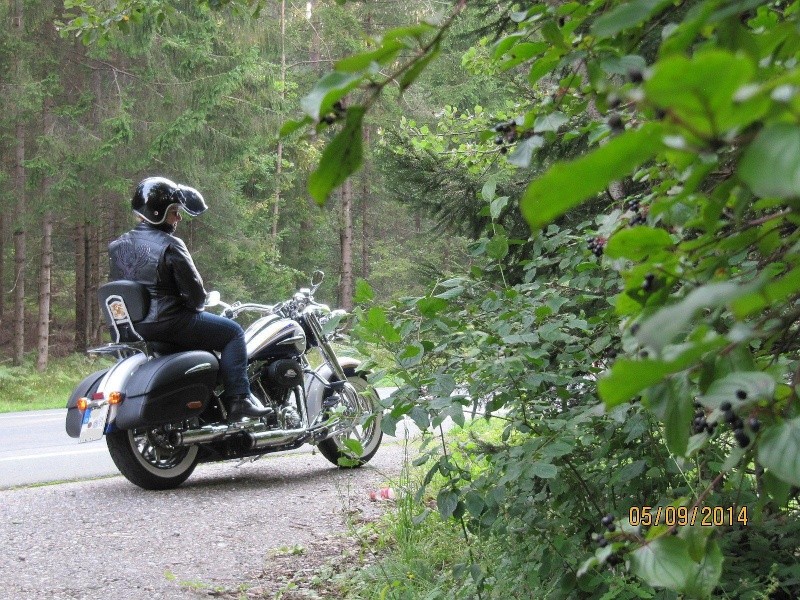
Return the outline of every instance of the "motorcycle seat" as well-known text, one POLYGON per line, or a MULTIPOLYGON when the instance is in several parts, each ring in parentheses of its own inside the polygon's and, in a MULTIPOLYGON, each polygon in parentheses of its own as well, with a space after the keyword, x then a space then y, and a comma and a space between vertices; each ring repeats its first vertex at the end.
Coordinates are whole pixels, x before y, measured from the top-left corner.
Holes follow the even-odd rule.
POLYGON ((185 347, 180 346, 167 342, 161 342, 149 341, 148 344, 152 352, 158 356, 162 356, 187 351, 185 347))

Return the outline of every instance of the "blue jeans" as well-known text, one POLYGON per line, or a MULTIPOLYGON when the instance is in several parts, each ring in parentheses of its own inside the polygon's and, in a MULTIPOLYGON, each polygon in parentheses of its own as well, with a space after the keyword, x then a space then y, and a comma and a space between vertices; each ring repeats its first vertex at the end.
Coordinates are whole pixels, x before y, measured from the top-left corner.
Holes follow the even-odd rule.
POLYGON ((247 375, 247 359, 244 332, 242 328, 236 321, 206 312, 193 313, 188 311, 166 320, 152 323, 141 323, 136 326, 137 331, 148 341, 168 343, 187 350, 221 351, 220 369, 225 389, 225 396, 230 397, 248 394, 250 390, 247 375))

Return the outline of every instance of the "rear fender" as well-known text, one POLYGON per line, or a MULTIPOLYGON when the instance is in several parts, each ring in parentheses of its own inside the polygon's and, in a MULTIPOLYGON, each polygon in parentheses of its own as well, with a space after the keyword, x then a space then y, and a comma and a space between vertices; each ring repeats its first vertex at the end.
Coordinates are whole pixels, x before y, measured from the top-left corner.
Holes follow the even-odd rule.
MULTIPOLYGON (((322 381, 329 381, 333 375, 332 370, 326 363, 317 368, 315 372, 317 377, 311 376, 307 376, 306 381, 306 392, 309 423, 313 423, 322 410, 322 404, 324 399, 328 394, 330 390, 322 381)), ((361 363, 356 359, 348 357, 341 357, 338 359, 342 368, 348 375, 357 371, 361 363)))
MULTIPOLYGON (((113 391, 120 391, 124 392, 130 377, 136 369, 144 363, 148 361, 148 357, 144 354, 138 353, 116 363, 107 373, 101 382, 97 391, 103 393, 106 398, 113 391)), ((112 405, 110 409, 108 423, 106 429, 106 433, 114 430, 118 405, 112 405)))

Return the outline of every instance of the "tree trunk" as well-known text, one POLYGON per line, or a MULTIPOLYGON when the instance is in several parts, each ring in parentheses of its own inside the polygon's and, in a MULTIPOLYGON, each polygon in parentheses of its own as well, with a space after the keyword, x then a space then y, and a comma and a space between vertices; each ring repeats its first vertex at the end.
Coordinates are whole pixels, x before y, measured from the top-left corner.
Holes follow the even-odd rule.
MULTIPOLYGON (((283 146, 282 139, 278 139, 275 188, 275 195, 272 221, 271 236, 274 256, 278 257, 278 229, 280 210, 282 184, 281 179, 283 146)), ((280 42, 281 46, 280 97, 280 106, 279 113, 282 119, 285 96, 286 75, 285 28, 285 14, 286 4, 285 0, 281 0, 280 9, 280 42)))
POLYGON ((97 292, 99 285, 99 238, 97 225, 87 225, 86 230, 86 242, 87 246, 86 255, 86 264, 87 268, 86 283, 87 287, 86 296, 86 304, 87 338, 89 342, 94 343, 98 342, 99 324, 99 305, 97 301, 97 292))
POLYGON ((75 351, 82 353, 87 350, 86 329, 86 261, 85 225, 81 224, 76 225, 74 238, 75 246, 75 341, 74 345, 75 351))
POLYGON ((2 323, 5 310, 5 296, 6 292, 5 283, 5 220, 4 215, 0 212, 0 323, 2 323))
MULTIPOLYGON (((364 164, 363 175, 363 188, 361 203, 361 217, 362 233, 361 256, 361 272, 362 278, 367 279, 370 273, 369 254, 370 233, 369 228, 368 210, 371 199, 371 186, 370 165, 368 162, 364 164)), ((369 148, 370 140, 370 130, 369 126, 365 126, 363 130, 363 139, 365 148, 369 148)))
POLYGON ((37 369, 42 372, 47 368, 49 351, 51 288, 51 276, 53 261, 52 234, 53 224, 52 212, 48 211, 44 214, 43 227, 42 251, 39 284, 39 308, 38 331, 38 346, 37 369))
POLYGON ((13 363, 16 367, 22 364, 24 356, 25 308, 24 304, 25 296, 25 288, 24 281, 26 254, 25 242, 26 243, 24 230, 17 230, 14 234, 15 264, 14 307, 14 331, 13 354, 13 363))
POLYGON ((353 231, 352 208, 352 180, 348 179, 342 186, 341 199, 341 228, 340 232, 341 250, 341 273, 339 295, 341 307, 348 311, 352 310, 353 306, 354 283, 353 264, 353 231))
POLYGON ((24 221, 26 213, 26 195, 27 173, 24 165, 26 128, 22 122, 18 122, 16 126, 16 143, 15 186, 17 197, 16 211, 17 225, 14 235, 15 261, 14 294, 14 342, 13 365, 22 365, 24 350, 25 318, 25 274, 26 252, 26 239, 24 221))

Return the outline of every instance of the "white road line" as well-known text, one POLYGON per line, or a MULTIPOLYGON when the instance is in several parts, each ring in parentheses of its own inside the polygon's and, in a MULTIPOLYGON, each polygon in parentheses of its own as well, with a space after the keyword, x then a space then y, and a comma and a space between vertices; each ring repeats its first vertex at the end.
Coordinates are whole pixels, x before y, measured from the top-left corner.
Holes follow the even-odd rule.
POLYGON ((105 447, 98 448, 89 448, 77 450, 46 453, 0 458, 0 462, 46 458, 66 456, 73 455, 94 453, 107 451, 105 447))

